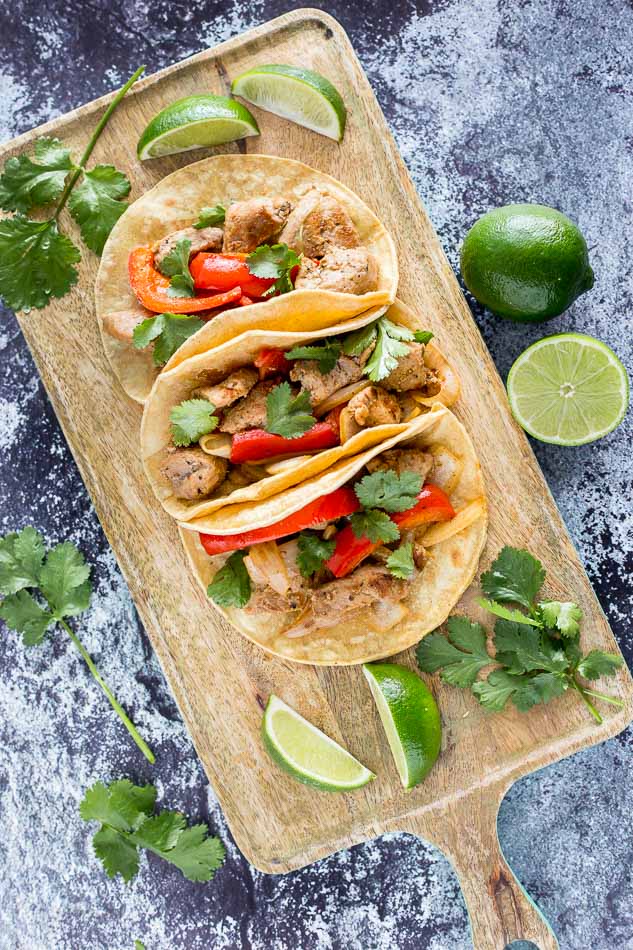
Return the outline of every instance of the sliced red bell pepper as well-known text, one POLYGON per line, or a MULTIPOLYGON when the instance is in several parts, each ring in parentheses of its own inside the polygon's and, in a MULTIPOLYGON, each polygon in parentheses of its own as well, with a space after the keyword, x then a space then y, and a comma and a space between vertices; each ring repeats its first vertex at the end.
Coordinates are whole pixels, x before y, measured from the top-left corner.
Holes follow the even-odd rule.
POLYGON ((222 536, 200 533, 200 540, 207 554, 212 555, 247 548, 254 544, 281 538, 305 529, 319 527, 360 510, 360 506, 354 490, 350 487, 344 486, 310 503, 298 511, 271 525, 238 534, 222 536))
POLYGON ((219 308, 237 301, 243 292, 237 287, 225 293, 192 297, 173 297, 168 294, 170 279, 162 274, 155 268, 153 250, 149 247, 138 247, 131 251, 128 258, 128 273, 131 287, 141 304, 149 310, 158 313, 168 312, 175 313, 192 313, 219 308))
POLYGON ((283 350, 275 348, 263 348, 253 361, 255 366, 259 371, 260 379, 264 379, 271 375, 279 373, 285 376, 289 374, 292 365, 286 358, 283 350))
POLYGON ((232 439, 230 461, 236 464, 247 462, 254 462, 277 456, 300 454, 330 448, 339 444, 339 436, 338 427, 334 428, 330 422, 325 421, 316 424, 302 435, 295 438, 286 438, 270 433, 263 429, 255 429, 235 434, 232 439))
POLYGON ((200 252, 191 260, 190 269, 196 288, 224 291, 240 286, 244 295, 255 298, 261 298, 264 294, 275 282, 274 278, 270 279, 260 278, 251 273, 246 262, 247 255, 200 252))
MULTIPOLYGON (((427 484, 420 491, 416 505, 404 512, 391 514, 391 518, 398 526, 401 531, 415 528, 426 523, 449 520, 455 516, 455 512, 446 494, 437 485, 427 484)), ((336 536, 336 546, 334 552, 325 565, 336 577, 343 577, 350 573, 368 556, 381 546, 382 542, 372 542, 365 536, 358 538, 354 533, 351 525, 346 525, 336 536)))

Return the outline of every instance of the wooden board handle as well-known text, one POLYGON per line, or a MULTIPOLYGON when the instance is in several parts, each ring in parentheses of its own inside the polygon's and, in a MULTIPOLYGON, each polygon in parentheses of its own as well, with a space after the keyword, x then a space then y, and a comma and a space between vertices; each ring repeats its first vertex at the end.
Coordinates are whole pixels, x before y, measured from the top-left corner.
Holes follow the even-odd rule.
POLYGON ((436 812, 431 819, 423 813, 412 813, 397 823, 400 829, 414 833, 437 845, 451 862, 459 880, 469 914, 474 950, 502 950, 517 940, 531 941, 541 950, 559 950, 558 940, 545 919, 523 889, 502 855, 497 835, 496 820, 502 793, 497 796, 494 789, 488 788, 448 804, 441 818, 436 812))

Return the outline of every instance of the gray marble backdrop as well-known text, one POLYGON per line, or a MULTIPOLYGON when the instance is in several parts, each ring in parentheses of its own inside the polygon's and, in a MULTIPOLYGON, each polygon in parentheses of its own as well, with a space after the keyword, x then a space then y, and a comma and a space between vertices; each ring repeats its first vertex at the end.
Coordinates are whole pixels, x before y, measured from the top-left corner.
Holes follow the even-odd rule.
MULTIPOLYGON (((80 628, 84 642, 160 757, 154 771, 145 764, 67 639, 60 635, 28 651, 4 628, 0 638, 0 949, 8 950, 131 950, 137 937, 151 950, 326 950, 330 948, 464 950, 471 946, 466 912, 455 877, 441 853, 408 835, 390 835, 284 877, 263 876, 246 864, 231 839, 119 573, 12 314, 4 312, 0 325, 0 532, 34 524, 52 541, 69 539, 81 546, 93 565, 96 593, 80 628), (228 846, 228 860, 211 885, 192 884, 158 860, 143 858, 139 876, 129 885, 107 879, 91 852, 89 828, 78 817, 77 803, 91 781, 122 776, 156 781, 161 801, 207 820, 228 846)), ((631 217, 633 10, 626 0, 355 0, 325 5, 347 28, 453 266, 461 238, 476 217, 493 205, 536 200, 560 208, 579 223, 589 242, 596 286, 545 331, 579 330, 601 337, 633 368, 631 305, 631 217)), ((499 837, 512 867, 554 926, 564 950, 620 950, 633 947, 632 793, 633 745, 631 732, 524 779, 506 796, 499 818, 499 837)), ((5 140, 114 88, 143 61, 151 72, 293 7, 277 0, 5 0, 0 5, 0 136, 5 140)), ((631 661, 632 415, 619 429, 595 445, 572 449, 534 445, 549 484, 625 653, 631 661)), ((495 319, 471 301, 478 324, 502 374, 526 345, 545 332, 495 319)))

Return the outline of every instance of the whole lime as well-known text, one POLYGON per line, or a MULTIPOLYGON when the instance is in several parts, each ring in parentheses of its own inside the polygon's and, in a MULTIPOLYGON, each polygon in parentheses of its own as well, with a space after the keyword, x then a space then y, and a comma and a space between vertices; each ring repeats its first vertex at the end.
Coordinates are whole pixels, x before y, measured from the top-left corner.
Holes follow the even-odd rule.
POLYGON ((478 219, 466 235, 461 252, 461 270, 466 286, 477 300, 502 317, 522 322, 543 321, 559 315, 569 307, 576 298, 593 286, 594 276, 588 260, 587 244, 578 227, 567 217, 555 209, 540 204, 515 204, 491 210, 478 219))

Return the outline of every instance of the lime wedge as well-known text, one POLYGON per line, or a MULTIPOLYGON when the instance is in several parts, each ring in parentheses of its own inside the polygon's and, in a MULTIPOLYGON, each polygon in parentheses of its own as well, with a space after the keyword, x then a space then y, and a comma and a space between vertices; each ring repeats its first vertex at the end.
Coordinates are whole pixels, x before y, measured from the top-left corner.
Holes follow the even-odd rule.
POLYGON ((307 69, 285 65, 263 65, 252 69, 238 76, 232 83, 232 92, 263 109, 318 133, 339 141, 343 138, 346 120, 346 109, 342 97, 330 81, 318 73, 307 69))
POLYGON ((262 725, 262 735, 266 749, 277 764, 297 780, 320 790, 342 792, 361 788, 376 776, 339 745, 302 717, 272 693, 266 707, 262 725))
POLYGON ((363 670, 373 695, 402 784, 407 791, 420 783, 428 773, 438 757, 441 744, 441 723, 439 711, 433 695, 423 681, 410 669, 391 663, 363 665, 363 670))
POLYGON ((629 383, 625 367, 613 351, 605 344, 591 336, 575 333, 566 333, 546 337, 527 348, 514 363, 508 376, 507 387, 511 409, 518 423, 531 435, 540 441, 567 446, 586 444, 602 437, 619 425, 627 410, 629 399, 629 383))
POLYGON ((140 137, 137 147, 138 157, 142 160, 178 153, 198 148, 215 146, 260 133, 256 120, 246 107, 230 98, 211 94, 200 94, 178 100, 159 112, 148 124, 140 137))

